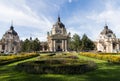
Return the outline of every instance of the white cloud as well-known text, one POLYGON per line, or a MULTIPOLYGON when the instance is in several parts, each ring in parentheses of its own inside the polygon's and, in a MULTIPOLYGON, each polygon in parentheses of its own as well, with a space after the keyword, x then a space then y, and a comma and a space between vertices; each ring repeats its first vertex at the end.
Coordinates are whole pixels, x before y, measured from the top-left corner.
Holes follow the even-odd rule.
MULTIPOLYGON (((39 13, 34 11, 29 4, 26 4, 26 0, 20 0, 19 2, 16 0, 10 0, 12 1, 6 0, 1 0, 0 3, 0 11, 1 9, 0 16, 0 22, 4 23, 3 25, 7 23, 7 24, 10 23, 11 20, 13 20, 15 26, 18 27, 29 27, 28 30, 24 30, 25 32, 30 30, 29 29, 36 29, 40 30, 35 33, 45 33, 40 36, 39 34, 39 38, 43 40, 47 39, 46 38, 42 38, 46 36, 46 31, 50 31, 48 30, 52 27, 53 21, 53 20, 49 15, 45 15, 42 11, 43 10, 50 11, 46 8, 51 7, 51 8, 50 9, 54 10, 56 11, 55 12, 59 9, 58 7, 54 7, 55 5, 60 6, 56 4, 55 3, 52 7, 51 6, 48 5, 50 4, 43 2, 45 1, 39 1, 39 3, 43 4, 39 6, 37 5, 34 6, 38 6, 40 10, 39 9, 39 13)), ((20 36, 23 36, 19 38, 23 39, 22 38, 24 39, 27 36, 20 35, 23 33, 19 33, 20 36)), ((4 33, 0 33, 1 34, 0 36, 4 35, 3 34, 4 33)), ((0 28, 5 29, 5 27, 4 28, 2 27, 0 28)), ((54 12, 55 11, 51 11, 52 12, 54 12)), ((7 31, 8 29, 8 28, 6 29, 7 31)), ((49 13, 50 13, 50 12, 46 12, 49 13)), ((35 31, 31 32, 32 33, 35 31)))
POLYGON ((72 35, 76 33, 82 37, 83 34, 87 34, 87 35, 90 39, 95 40, 97 36, 96 32, 97 34, 98 32, 97 27, 99 26, 97 26, 93 23, 92 23, 90 19, 89 21, 86 17, 86 14, 81 14, 80 12, 82 11, 75 11, 77 12, 73 12, 72 16, 66 20, 68 22, 66 22, 68 26, 66 27, 68 27, 68 31, 70 31, 72 35))
POLYGON ((27 38, 29 39, 31 36, 33 40, 34 39, 37 38, 41 41, 47 41, 47 33, 35 32, 34 30, 32 33, 26 34, 24 33, 25 36, 22 36, 21 39, 24 40, 27 38))
POLYGON ((10 20, 16 21, 15 22, 15 24, 21 26, 27 26, 34 27, 42 29, 44 29, 45 26, 46 28, 50 27, 51 23, 44 15, 41 15, 40 17, 34 12, 29 8, 31 7, 29 7, 24 3, 17 5, 20 6, 20 5, 23 6, 24 10, 21 9, 21 10, 18 8, 14 6, 15 7, 9 7, 9 5, 4 4, 0 4, 0 10, 2 10, 0 14, 0 18, 2 18, 0 20, 4 22, 10 22, 10 20), (42 27, 39 27, 40 26, 42 27))
POLYGON ((71 1, 73 0, 68 0, 69 3, 73 2, 71 1))
MULTIPOLYGON (((20 33, 24 31, 19 31, 19 36, 20 34, 21 39, 25 39, 27 37, 29 38, 31 32, 32 35, 33 33, 33 37, 37 37, 41 40, 46 40, 46 31, 51 31, 48 29, 51 29, 53 24, 56 21, 52 19, 54 18, 56 13, 61 9, 59 8, 63 8, 63 6, 61 7, 62 4, 67 5, 63 3, 67 2, 72 3, 73 0, 52 0, 50 2, 46 0, 42 0, 34 1, 34 3, 30 2, 28 3, 27 1, 29 0, 19 0, 19 3, 18 0, 10 0, 12 1, 6 0, 0 0, 0 11, 1 9, 0 16, 0 22, 3 24, 0 24, 1 28, 1 30, 7 30, 9 25, 8 25, 12 19, 13 20, 16 27, 26 27, 27 30, 23 30, 25 31, 25 36, 23 32, 22 34, 20 33), (53 15, 54 17, 52 17, 53 15), (28 33, 29 35, 27 35, 28 33), (5 27, 6 26, 8 27, 5 27)), ((108 0, 105 3, 104 1, 105 7, 102 11, 97 10, 93 10, 93 12, 89 12, 89 14, 86 10, 84 13, 80 13, 83 12, 77 6, 78 10, 79 11, 76 11, 77 9, 72 12, 68 10, 69 13, 73 15, 68 16, 70 17, 69 18, 64 20, 65 21, 64 24, 67 25, 68 29, 67 30, 71 32, 72 36, 75 33, 79 34, 80 36, 85 33, 92 39, 95 40, 103 28, 105 22, 105 18, 106 19, 111 30, 112 29, 116 34, 116 35, 120 37, 120 32, 119 34, 120 28, 119 30, 120 24, 119 25, 120 13, 120 7, 114 3, 118 0, 114 1, 108 0)), ((4 34, 0 32, 0 36, 2 36, 4 34)), ((63 13, 64 15, 64 12, 63 13)))
POLYGON ((78 30, 77 30, 73 27, 69 27, 67 30, 68 34, 70 32, 71 33, 71 37, 75 34, 82 35, 82 32, 78 30))
POLYGON ((120 31, 119 33, 120 29, 120 21, 119 23, 120 17, 120 7, 115 8, 117 7, 116 6, 111 4, 112 3, 106 3, 106 9, 99 13, 95 12, 97 13, 93 12, 95 13, 92 13, 92 15, 87 16, 87 18, 92 20, 99 24, 103 24, 102 23, 104 24, 106 20, 107 22, 107 23, 110 29, 114 31, 113 32, 117 35, 116 36, 120 38, 120 31))
POLYGON ((82 14, 80 10, 79 10, 75 12, 73 12, 73 15, 65 21, 67 21, 67 25, 68 23, 70 27, 71 25, 71 28, 69 28, 70 31, 76 33, 80 34, 78 35, 83 35, 85 33, 87 34, 89 38, 95 41, 98 37, 100 33, 103 29, 105 24, 105 21, 107 21, 107 23, 110 29, 113 30, 113 31, 119 39, 120 37, 120 21, 119 23, 120 15, 120 5, 119 7, 116 0, 116 2, 109 0, 111 1, 106 1, 104 4, 105 8, 104 6, 103 10, 99 11, 100 10, 94 10, 93 8, 92 12, 87 13, 87 12, 83 14, 82 14))

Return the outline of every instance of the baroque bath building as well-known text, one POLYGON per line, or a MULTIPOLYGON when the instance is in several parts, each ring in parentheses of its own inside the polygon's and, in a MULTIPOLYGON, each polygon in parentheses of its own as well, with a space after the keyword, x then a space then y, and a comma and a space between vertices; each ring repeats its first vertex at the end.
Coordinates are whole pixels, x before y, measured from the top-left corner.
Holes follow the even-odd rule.
POLYGON ((113 32, 113 31, 109 29, 107 25, 105 25, 104 29, 102 31, 99 36, 99 40, 98 38, 96 45, 97 45, 96 48, 97 46, 97 51, 99 51, 109 53, 115 53, 120 51, 120 39, 116 38, 116 36, 113 32))
POLYGON ((15 31, 13 26, 11 25, 10 29, 6 32, 5 33, 2 38, 0 42, 0 52, 3 53, 15 53, 19 52, 21 47, 20 44, 20 40, 18 35, 16 31, 15 31))
POLYGON ((51 31, 47 33, 47 38, 48 42, 47 40, 48 44, 48 51, 55 51, 53 52, 60 51, 68 51, 68 46, 69 48, 68 44, 69 46, 68 42, 69 44, 70 34, 69 32, 68 34, 64 24, 62 23, 59 16, 58 15, 58 20, 57 21, 53 26, 51 31))

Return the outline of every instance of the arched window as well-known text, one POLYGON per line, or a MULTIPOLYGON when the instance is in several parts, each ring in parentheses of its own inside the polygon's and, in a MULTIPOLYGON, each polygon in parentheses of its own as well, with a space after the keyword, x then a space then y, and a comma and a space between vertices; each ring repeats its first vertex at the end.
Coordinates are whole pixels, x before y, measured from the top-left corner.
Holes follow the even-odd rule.
POLYGON ((62 43, 62 40, 58 40, 60 39, 56 40, 56 43, 62 43))

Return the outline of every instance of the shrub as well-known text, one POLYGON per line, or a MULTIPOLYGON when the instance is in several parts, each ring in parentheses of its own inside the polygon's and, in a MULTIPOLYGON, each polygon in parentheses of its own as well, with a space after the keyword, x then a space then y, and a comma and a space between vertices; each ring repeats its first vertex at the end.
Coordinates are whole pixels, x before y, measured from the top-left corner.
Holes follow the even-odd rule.
POLYGON ((37 61, 32 61, 18 64, 16 67, 17 70, 20 71, 24 71, 28 73, 43 74, 53 73, 54 74, 79 74, 84 73, 89 71, 94 70, 97 68, 96 64, 94 62, 90 62, 83 60, 78 59, 78 55, 67 53, 58 53, 60 54, 56 54, 42 55, 40 56, 37 61))
POLYGON ((69 56, 67 57, 66 58, 76 59, 79 59, 78 56, 69 56))
POLYGON ((52 53, 47 56, 53 56, 57 54, 54 53, 52 53))
POLYGON ((93 70, 97 68, 96 64, 93 62, 84 62, 83 64, 83 60, 81 64, 79 61, 75 63, 73 62, 75 61, 71 60, 70 63, 69 60, 63 59, 65 60, 61 59, 63 60, 49 60, 35 61, 22 63, 17 65, 16 68, 18 71, 24 71, 28 73, 32 73, 39 74, 37 73, 42 74, 51 74, 49 73, 56 74, 80 74, 93 70), (63 63, 63 61, 66 61, 66 63, 63 63), (69 63, 67 63, 68 61, 69 63))

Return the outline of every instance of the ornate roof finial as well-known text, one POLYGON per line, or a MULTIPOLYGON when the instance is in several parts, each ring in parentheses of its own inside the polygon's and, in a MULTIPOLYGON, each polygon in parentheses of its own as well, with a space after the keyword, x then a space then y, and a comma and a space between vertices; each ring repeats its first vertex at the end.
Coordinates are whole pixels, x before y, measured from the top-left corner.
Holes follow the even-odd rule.
POLYGON ((13 24, 13 20, 11 21, 11 25, 10 29, 13 30, 14 29, 13 24))
POLYGON ((30 32, 30 41, 32 41, 32 34, 30 32))
POLYGON ((11 22, 11 26, 13 26, 13 19, 11 22))
POLYGON ((108 29, 107 22, 105 18, 105 29, 108 29))
POLYGON ((60 22, 60 15, 58 13, 58 22, 60 22))
POLYGON ((107 26, 107 20, 105 18, 105 26, 107 26))

